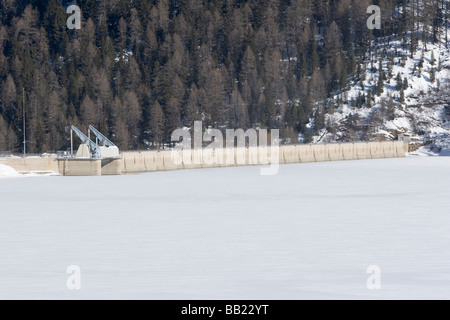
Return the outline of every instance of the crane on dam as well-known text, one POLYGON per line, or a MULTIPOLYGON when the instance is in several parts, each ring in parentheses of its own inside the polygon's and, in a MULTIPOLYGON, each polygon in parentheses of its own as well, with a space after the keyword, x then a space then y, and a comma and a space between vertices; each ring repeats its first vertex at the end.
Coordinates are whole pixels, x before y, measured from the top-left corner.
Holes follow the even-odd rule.
POLYGON ((100 152, 100 157, 103 158, 118 158, 120 157, 120 153, 119 148, 104 135, 101 132, 91 125, 90 124, 88 131, 88 135, 90 138, 90 132, 92 132, 96 137, 96 145, 99 146, 100 152))
POLYGON ((112 142, 105 136, 99 131, 94 127, 91 124, 89 127, 89 131, 94 133, 95 137, 96 135, 97 145, 99 141, 101 146, 112 147, 116 147, 116 145, 112 142))
POLYGON ((82 158, 105 159, 113 159, 120 158, 120 153, 119 148, 97 129, 91 125, 89 127, 87 136, 83 132, 73 125, 71 127, 71 150, 70 155, 66 154, 61 155, 62 158, 82 158), (79 147, 77 152, 74 157, 73 150, 73 132, 78 136, 82 143, 79 147), (96 136, 95 142, 91 140, 90 135, 91 132, 96 136))

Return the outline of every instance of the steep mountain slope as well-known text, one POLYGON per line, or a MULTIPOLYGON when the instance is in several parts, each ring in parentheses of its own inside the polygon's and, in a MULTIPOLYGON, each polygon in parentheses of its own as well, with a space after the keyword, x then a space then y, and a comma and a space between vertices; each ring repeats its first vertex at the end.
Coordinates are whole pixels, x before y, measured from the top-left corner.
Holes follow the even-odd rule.
MULTIPOLYGON (((328 111, 325 116, 325 127, 314 136, 313 141, 317 143, 363 140, 382 140, 397 139, 400 134, 409 134, 412 143, 411 152, 423 146, 422 153, 436 153, 445 154, 450 152, 450 85, 449 81, 450 71, 450 52, 444 41, 437 44, 432 44, 419 42, 417 51, 413 53, 403 47, 400 41, 396 40, 391 42, 387 51, 384 45, 374 46, 375 50, 381 51, 379 59, 368 59, 363 63, 364 75, 358 80, 352 77, 350 86, 327 101, 328 104, 336 104, 336 108, 328 111)), ((309 127, 314 127, 316 118, 312 118, 309 127)))

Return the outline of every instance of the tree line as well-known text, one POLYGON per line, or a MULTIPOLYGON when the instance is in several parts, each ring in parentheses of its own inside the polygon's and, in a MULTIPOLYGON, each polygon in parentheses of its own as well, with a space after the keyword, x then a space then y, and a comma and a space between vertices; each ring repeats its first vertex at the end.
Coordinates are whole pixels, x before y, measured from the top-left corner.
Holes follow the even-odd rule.
POLYGON ((219 129, 278 128, 285 142, 296 142, 299 133, 305 136, 306 142, 316 132, 327 125, 323 116, 334 104, 329 98, 361 80, 363 62, 373 58, 370 48, 373 39, 379 38, 386 42, 392 34, 400 36, 405 46, 416 51, 418 39, 433 42, 439 41, 447 21, 445 0, 258 0, 76 0, 83 17, 81 30, 69 30, 66 25, 68 1, 48 0, 0 0, 0 150, 20 152, 23 138, 23 100, 25 107, 28 150, 33 153, 48 152, 69 148, 68 131, 72 123, 85 131, 90 123, 100 129, 123 149, 158 148, 170 142, 171 133, 177 128, 192 126, 194 121, 202 120, 205 126, 219 129), (382 29, 369 31, 366 22, 369 16, 366 11, 370 4, 378 4, 382 10, 382 29), (314 127, 306 125, 315 117, 314 127))

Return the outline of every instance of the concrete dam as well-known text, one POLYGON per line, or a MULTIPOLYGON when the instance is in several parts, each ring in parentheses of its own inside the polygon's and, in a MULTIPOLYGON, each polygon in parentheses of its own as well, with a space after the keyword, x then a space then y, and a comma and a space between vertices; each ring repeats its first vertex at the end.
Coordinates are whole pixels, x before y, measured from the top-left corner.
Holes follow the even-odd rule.
POLYGON ((262 148, 255 147, 214 150, 205 149, 186 151, 176 151, 168 150, 158 151, 122 152, 118 157, 110 158, 59 158, 55 155, 44 158, 12 158, 0 159, 0 164, 5 164, 20 172, 40 171, 45 172, 58 172, 63 176, 96 176, 129 174, 160 171, 241 166, 259 166, 270 165, 276 162, 280 164, 288 164, 333 161, 373 159, 405 157, 408 151, 408 144, 402 141, 391 141, 387 142, 371 142, 313 145, 296 145, 262 148))

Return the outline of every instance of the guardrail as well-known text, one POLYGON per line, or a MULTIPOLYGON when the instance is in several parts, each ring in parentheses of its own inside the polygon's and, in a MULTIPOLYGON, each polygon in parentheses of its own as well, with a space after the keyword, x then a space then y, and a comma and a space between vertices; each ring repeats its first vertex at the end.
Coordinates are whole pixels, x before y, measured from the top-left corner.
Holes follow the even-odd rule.
POLYGON ((26 155, 22 154, 16 154, 9 152, 0 152, 0 158, 50 158, 56 154, 54 153, 45 153, 41 154, 33 153, 27 153, 26 155))

